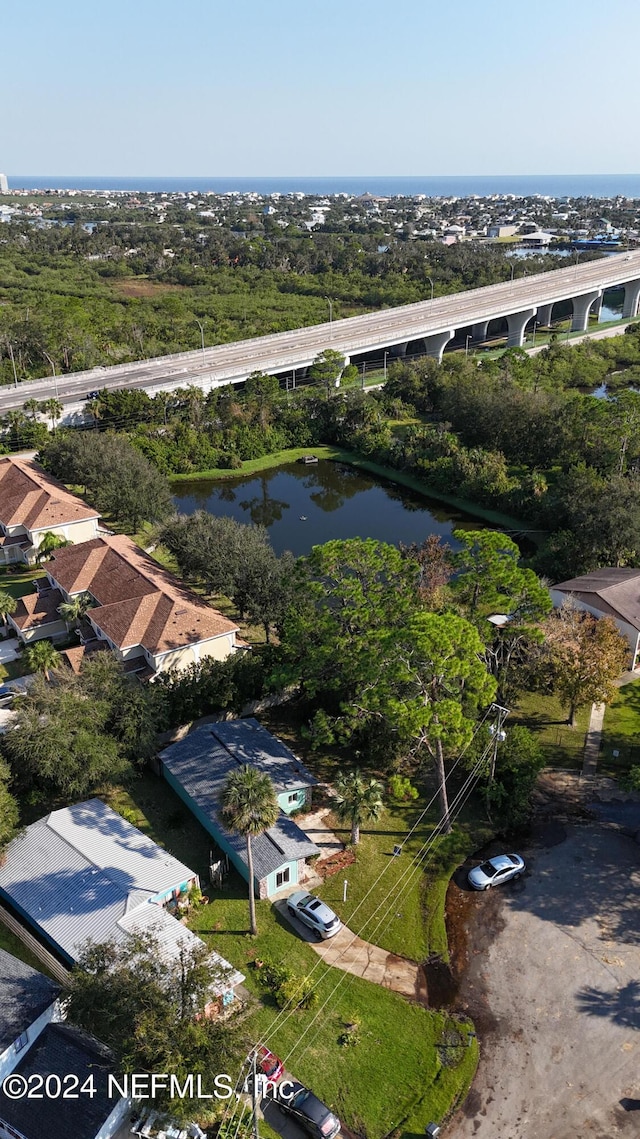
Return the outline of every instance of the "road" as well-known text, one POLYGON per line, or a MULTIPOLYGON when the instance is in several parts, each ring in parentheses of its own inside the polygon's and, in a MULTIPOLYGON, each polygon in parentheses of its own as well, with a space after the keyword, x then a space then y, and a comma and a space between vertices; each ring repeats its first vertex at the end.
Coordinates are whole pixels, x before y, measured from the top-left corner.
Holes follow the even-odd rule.
POLYGON ((469 291, 327 323, 164 357, 38 380, 0 391, 0 415, 20 407, 27 397, 42 399, 55 395, 65 405, 80 404, 89 391, 105 388, 142 388, 152 391, 198 382, 206 388, 244 380, 254 369, 275 374, 309 366, 321 350, 331 348, 348 357, 520 312, 640 278, 640 250, 469 291))
POLYGON ((640 1135, 640 846, 613 825, 615 808, 600 807, 603 823, 565 820, 551 825, 526 854, 528 867, 526 878, 499 891, 472 895, 460 888, 451 901, 463 910, 467 935, 467 963, 457 1005, 474 1016, 481 1042, 481 1059, 476 1079, 463 1108, 446 1130, 447 1139, 605 1139, 640 1135))

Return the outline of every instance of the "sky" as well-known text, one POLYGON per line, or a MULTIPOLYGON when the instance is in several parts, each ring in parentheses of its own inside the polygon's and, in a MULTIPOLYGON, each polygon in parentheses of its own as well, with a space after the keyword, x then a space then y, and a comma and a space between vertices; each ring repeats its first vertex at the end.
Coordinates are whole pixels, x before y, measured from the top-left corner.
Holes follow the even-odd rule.
POLYGON ((0 129, 0 168, 10 175, 273 176, 640 173, 640 85, 637 81, 640 4, 635 0, 537 0, 533 5, 507 0, 270 0, 108 0, 104 3, 69 0, 3 1, 1 18, 3 113, 0 129))

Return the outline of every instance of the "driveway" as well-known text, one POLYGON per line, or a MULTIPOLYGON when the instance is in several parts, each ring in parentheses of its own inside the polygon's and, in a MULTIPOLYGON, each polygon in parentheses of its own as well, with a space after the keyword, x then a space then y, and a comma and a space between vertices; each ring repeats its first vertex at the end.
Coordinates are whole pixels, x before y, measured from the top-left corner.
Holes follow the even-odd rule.
POLYGON ((12 662, 18 659, 19 655, 19 643, 17 637, 4 640, 0 640, 0 664, 4 664, 12 662))
POLYGON ((391 953, 362 939, 345 926, 333 937, 325 940, 319 939, 315 933, 290 913, 284 900, 274 902, 274 907, 303 940, 307 941, 311 947, 326 964, 395 991, 410 999, 426 1003, 426 989, 423 972, 416 963, 391 953))
POLYGON ((601 822, 549 822, 538 843, 524 851, 529 869, 521 881, 487 893, 473 894, 462 886, 463 874, 450 888, 448 903, 453 926, 452 948, 465 970, 455 1005, 474 1016, 481 1043, 481 1059, 475 1082, 463 1108, 446 1129, 447 1139, 602 1139, 640 1135, 640 847, 620 827, 620 822, 600 807, 601 822))

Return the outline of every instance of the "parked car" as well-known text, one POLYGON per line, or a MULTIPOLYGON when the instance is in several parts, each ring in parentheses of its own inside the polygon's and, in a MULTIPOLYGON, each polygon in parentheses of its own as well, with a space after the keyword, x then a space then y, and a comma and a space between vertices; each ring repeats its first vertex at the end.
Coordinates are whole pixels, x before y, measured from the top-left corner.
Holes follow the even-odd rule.
POLYGON ((282 1112, 291 1116, 314 1139, 335 1139, 341 1129, 340 1120, 312 1092, 297 1081, 291 1081, 291 1094, 289 1099, 279 1098, 276 1101, 282 1112))
POLYGON ((266 1047, 263 1046, 258 1049, 256 1060, 256 1064, 258 1071, 274 1082, 281 1078, 284 1068, 282 1061, 266 1047))
POLYGON ((526 868, 524 860, 518 854, 507 854, 495 856, 469 871, 468 878, 469 883, 475 890, 485 890, 493 886, 502 884, 507 881, 519 879, 526 868))
POLYGON ((15 690, 6 685, 0 685, 0 707, 7 707, 11 705, 16 695, 15 690))
POLYGON ((290 913, 312 929, 324 940, 337 934, 342 927, 342 923, 338 916, 322 901, 311 894, 302 890, 294 893, 287 899, 287 906, 290 913))

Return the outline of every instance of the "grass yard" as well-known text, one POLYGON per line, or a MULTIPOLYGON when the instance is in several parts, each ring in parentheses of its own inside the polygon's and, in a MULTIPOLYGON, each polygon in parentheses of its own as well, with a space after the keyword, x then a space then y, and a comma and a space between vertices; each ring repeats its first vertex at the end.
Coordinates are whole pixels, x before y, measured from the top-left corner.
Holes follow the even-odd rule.
POLYGON ((254 939, 248 935, 246 884, 234 873, 223 891, 212 894, 211 903, 194 914, 189 926, 246 975, 246 987, 260 1001, 245 1023, 253 1038, 265 1041, 285 1062, 295 1076, 308 1085, 339 1114, 349 1128, 372 1139, 380 1139, 396 1128, 404 1135, 423 1134, 428 1121, 443 1118, 468 1089, 477 1063, 477 1044, 439 1052, 437 1045, 459 1026, 446 1014, 410 1004, 393 992, 324 965, 307 943, 298 938, 269 902, 257 902, 259 935, 254 939), (283 962, 298 975, 313 975, 319 999, 315 1009, 280 1014, 271 996, 259 987, 255 958, 283 962), (340 1045, 339 1038, 347 1025, 359 1024, 359 1041, 353 1048, 340 1045), (450 1065, 442 1063, 442 1056, 448 1057, 450 1065))
POLYGON ((17 937, 0 921, 0 948, 11 954, 34 969, 46 975, 49 975, 47 969, 39 959, 25 946, 21 940, 17 937))
MULTIPOLYGON (((394 844, 401 844, 418 819, 432 792, 425 792, 410 805, 390 802, 377 822, 365 824, 361 831, 361 840, 356 850, 356 862, 326 880, 318 892, 354 932, 393 953, 421 962, 433 954, 449 960, 444 908, 447 886, 453 870, 475 849, 482 845, 492 833, 489 827, 475 819, 472 808, 468 808, 451 836, 436 838, 434 846, 417 861, 424 845, 430 838, 439 814, 437 805, 433 806, 404 846, 401 856, 393 857, 394 844), (346 904, 342 901, 344 880, 348 882, 346 904)), ((336 822, 335 831, 346 842, 349 838, 349 833, 336 822)))
POLYGON ((27 594, 34 592, 33 581, 45 576, 45 570, 33 566, 17 570, 6 567, 0 568, 0 591, 8 593, 17 600, 27 594))
POLYGON ((617 777, 631 766, 640 764, 640 679, 619 688, 612 703, 606 708, 603 728, 602 745, 598 767, 599 773, 608 774, 617 777), (613 755, 613 751, 619 751, 618 757, 613 755))
POLYGON ((567 708, 555 697, 532 693, 520 697, 509 718, 509 723, 520 724, 535 732, 543 748, 547 765, 555 767, 576 768, 582 767, 586 735, 590 717, 590 705, 581 708, 578 713, 576 728, 570 728, 567 723, 567 708))
MULTIPOLYGON (((259 934, 254 940, 248 933, 247 886, 233 870, 221 891, 209 890, 210 904, 194 912, 189 925, 219 953, 246 974, 246 988, 258 1000, 243 1024, 253 1039, 263 1039, 289 1063, 296 1077, 307 1083, 339 1113, 348 1127, 373 1139, 381 1139, 396 1127, 406 1136, 423 1134, 428 1121, 443 1118, 467 1091, 478 1063, 475 1038, 471 1047, 437 1048, 459 1029, 448 1015, 408 1003, 395 993, 324 965, 308 944, 299 939, 268 901, 257 903, 259 934), (257 957, 285 963, 297 973, 317 978, 319 1001, 315 1009, 280 1017, 274 1002, 258 985, 258 972, 252 964, 257 957), (358 1022, 360 1042, 352 1048, 337 1043, 346 1025, 358 1022)), ((148 772, 125 790, 120 788, 104 796, 113 808, 201 875, 203 884, 207 882, 210 838, 162 780, 148 772)), ((380 847, 394 840, 380 831, 380 847)), ((399 829, 402 810, 391 824, 399 829)), ((364 889, 366 865, 362 862, 362 885, 364 889)))
MULTIPOLYGON (((34 591, 33 581, 44 576, 44 570, 36 567, 27 567, 16 570, 4 566, 0 571, 0 592, 5 592, 17 600, 34 591)), ((0 683, 16 679, 24 674, 24 668, 21 660, 0 664, 0 683)))

